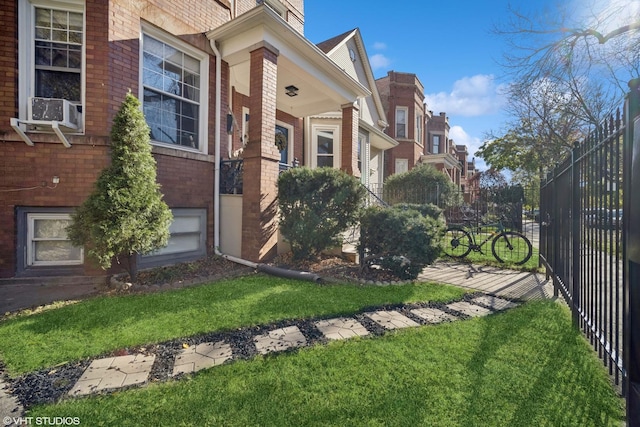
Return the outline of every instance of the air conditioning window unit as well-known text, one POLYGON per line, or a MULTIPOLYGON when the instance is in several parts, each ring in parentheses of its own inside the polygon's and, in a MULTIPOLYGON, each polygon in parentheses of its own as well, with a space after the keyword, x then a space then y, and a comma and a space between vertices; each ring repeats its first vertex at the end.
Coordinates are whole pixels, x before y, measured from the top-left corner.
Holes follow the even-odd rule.
POLYGON ((71 129, 79 129, 79 118, 78 105, 64 99, 35 97, 30 97, 28 109, 29 118, 28 122, 34 125, 43 124, 50 124, 55 121, 61 126, 71 129))

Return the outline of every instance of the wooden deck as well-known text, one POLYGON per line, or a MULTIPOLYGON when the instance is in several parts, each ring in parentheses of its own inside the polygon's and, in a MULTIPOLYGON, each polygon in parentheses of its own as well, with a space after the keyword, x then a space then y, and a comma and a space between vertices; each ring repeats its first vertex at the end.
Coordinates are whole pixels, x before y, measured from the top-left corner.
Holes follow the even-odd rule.
POLYGON ((545 280, 545 276, 541 274, 501 269, 497 267, 475 265, 455 261, 441 260, 426 268, 419 277, 419 281, 427 281, 448 284, 479 291, 489 294, 509 299, 527 300, 549 298, 553 297, 553 286, 550 280, 545 280))

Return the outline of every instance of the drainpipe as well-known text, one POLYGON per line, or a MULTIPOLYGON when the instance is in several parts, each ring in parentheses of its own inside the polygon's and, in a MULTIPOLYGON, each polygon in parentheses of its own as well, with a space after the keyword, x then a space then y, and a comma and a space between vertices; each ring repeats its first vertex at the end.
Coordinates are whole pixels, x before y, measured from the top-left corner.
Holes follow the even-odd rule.
POLYGON ((215 40, 210 40, 210 45, 215 55, 216 70, 215 75, 215 94, 214 147, 214 219, 214 253, 233 262, 254 268, 257 268, 257 263, 225 254, 220 251, 220 171, 220 148, 221 140, 220 135, 221 125, 220 121, 221 101, 221 55, 216 45, 215 40))
POLYGON ((215 144, 214 153, 214 253, 230 261, 253 268, 265 273, 277 276, 317 282, 321 281, 321 277, 316 274, 285 269, 257 263, 222 253, 219 248, 220 244, 220 188, 219 184, 220 180, 220 148, 221 140, 220 136, 221 124, 220 116, 221 106, 221 56, 214 39, 209 41, 216 58, 215 89, 215 99, 214 144, 215 144))

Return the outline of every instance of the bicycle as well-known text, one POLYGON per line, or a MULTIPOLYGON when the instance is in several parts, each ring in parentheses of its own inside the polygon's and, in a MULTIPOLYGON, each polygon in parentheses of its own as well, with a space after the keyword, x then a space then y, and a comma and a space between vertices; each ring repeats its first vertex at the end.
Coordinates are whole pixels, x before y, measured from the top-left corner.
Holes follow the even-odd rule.
POLYGON ((495 228, 484 240, 478 243, 476 237, 479 233, 474 232, 474 227, 465 227, 460 224, 449 226, 445 232, 444 251, 448 256, 455 258, 465 258, 471 251, 483 253, 482 247, 490 241, 492 254, 500 263, 512 263, 516 265, 521 265, 527 262, 530 258, 532 254, 532 245, 528 238, 519 232, 506 229, 500 220, 496 223, 483 225, 482 228, 495 228))

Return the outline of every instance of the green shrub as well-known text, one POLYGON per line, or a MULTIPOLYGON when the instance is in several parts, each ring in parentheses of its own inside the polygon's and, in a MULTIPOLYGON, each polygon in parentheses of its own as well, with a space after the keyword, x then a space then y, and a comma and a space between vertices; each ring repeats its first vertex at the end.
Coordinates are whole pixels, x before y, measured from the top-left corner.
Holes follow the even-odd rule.
POLYGON ((400 279, 415 279, 426 266, 434 262, 439 256, 445 227, 443 221, 429 216, 423 216, 418 210, 412 209, 371 207, 366 209, 361 217, 361 228, 359 246, 361 268, 367 270, 373 265, 377 265, 400 279))
POLYGON ((460 204, 462 200, 461 195, 459 190, 443 172, 439 171, 431 165, 425 164, 421 164, 406 172, 392 175, 385 180, 383 198, 388 204, 393 205, 400 203, 421 204, 425 204, 430 203, 441 207, 445 207, 460 204))
POLYGON ((71 242, 77 246, 86 246, 90 257, 95 258, 103 269, 110 268, 115 257, 124 257, 127 261, 127 269, 132 283, 137 280, 137 255, 148 253, 167 245, 169 237, 169 227, 173 219, 172 213, 164 201, 159 185, 156 181, 156 162, 151 153, 149 128, 140 107, 140 101, 129 92, 116 115, 111 130, 111 164, 102 171, 94 185, 94 190, 83 203, 73 214, 71 223, 67 230, 71 242))
POLYGON ((414 203, 400 203, 392 206, 397 209, 410 210, 415 210, 421 213, 423 216, 432 218, 438 220, 444 221, 443 210, 437 206, 431 203, 420 204, 414 203))
POLYGON ((290 242, 294 259, 301 260, 311 259, 325 249, 341 244, 341 233, 357 223, 359 212, 363 203, 366 190, 355 177, 333 168, 324 168, 310 169, 306 167, 291 168, 278 177, 278 204, 280 212, 280 229, 283 235, 290 242))

